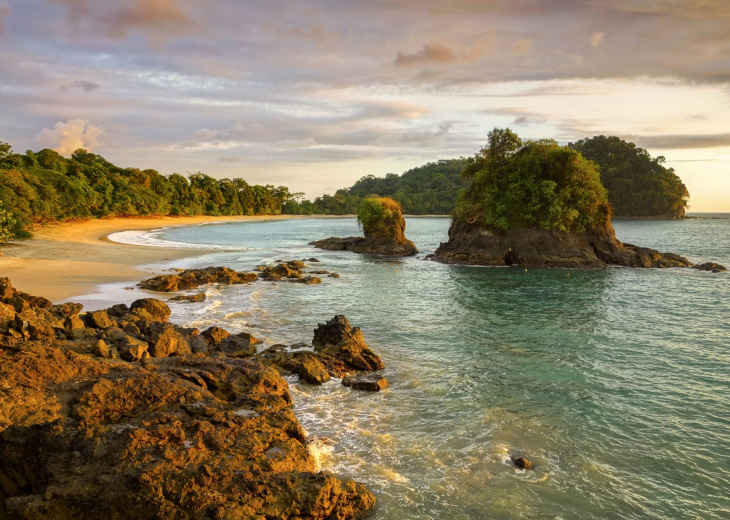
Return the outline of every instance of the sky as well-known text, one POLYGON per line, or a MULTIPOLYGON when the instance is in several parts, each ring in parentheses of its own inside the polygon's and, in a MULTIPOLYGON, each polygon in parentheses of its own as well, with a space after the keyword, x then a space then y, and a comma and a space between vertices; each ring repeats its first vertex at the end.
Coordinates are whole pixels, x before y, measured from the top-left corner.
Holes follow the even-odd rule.
POLYGON ((16 152, 53 148, 66 156, 81 146, 119 165, 155 169, 164 174, 202 171, 217 178, 242 176, 250 183, 284 185, 313 197, 349 186, 366 174, 399 173, 428 162, 478 153, 492 127, 509 127, 526 139, 553 138, 562 144, 597 135, 616 135, 665 158, 691 191, 690 211, 730 211, 730 0, 301 0, 0 0, 0 140, 10 143, 16 152))

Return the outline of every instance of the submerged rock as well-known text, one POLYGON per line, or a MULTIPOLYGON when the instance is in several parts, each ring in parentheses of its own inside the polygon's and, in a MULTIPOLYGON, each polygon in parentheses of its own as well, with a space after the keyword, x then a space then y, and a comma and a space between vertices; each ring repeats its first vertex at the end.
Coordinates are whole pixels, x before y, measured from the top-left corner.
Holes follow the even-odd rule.
POLYGON ((387 388, 389 382, 381 374, 373 373, 367 373, 363 372, 350 376, 346 376, 342 381, 343 385, 354 389, 377 392, 387 388))
POLYGON ((612 227, 602 232, 570 233, 552 230, 517 228, 505 233, 492 231, 477 223, 471 224, 460 218, 453 219, 449 232, 449 240, 441 245, 429 258, 443 263, 456 264, 503 266, 513 265, 536 268, 601 268, 611 265, 648 268, 687 267, 693 265, 686 258, 670 253, 661 253, 655 250, 622 243, 616 239, 612 227))
POLYGON ((184 270, 176 274, 169 274, 157 276, 150 279, 144 280, 138 284, 142 288, 154 291, 163 292, 174 292, 180 290, 186 290, 209 284, 218 284, 222 285, 243 284, 249 283, 257 280, 258 276, 256 273, 248 272, 237 272, 232 269, 225 267, 207 267, 209 268, 184 270))
POLYGON ((527 459, 523 457, 518 457, 520 458, 511 458, 512 463, 516 466, 521 469, 531 469, 533 465, 532 466, 532 462, 527 459))
POLYGON ((197 293, 199 294, 187 295, 181 295, 168 299, 169 302, 183 302, 196 303, 205 301, 207 297, 205 293, 197 293))
POLYGON ((712 262, 707 262, 699 264, 692 267, 702 271, 708 271, 714 273, 726 272, 727 268, 719 264, 712 262))

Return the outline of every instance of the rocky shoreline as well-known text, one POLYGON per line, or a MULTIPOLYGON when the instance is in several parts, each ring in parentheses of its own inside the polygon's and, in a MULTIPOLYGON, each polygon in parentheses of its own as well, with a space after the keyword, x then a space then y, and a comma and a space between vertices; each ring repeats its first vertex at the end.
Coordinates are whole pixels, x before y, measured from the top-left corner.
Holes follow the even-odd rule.
POLYGON ((315 460, 306 447, 307 438, 291 409, 292 400, 284 374, 297 374, 303 383, 321 384, 336 376, 355 389, 380 390, 388 383, 374 371, 385 368, 380 358, 368 347, 359 328, 351 326, 343 315, 317 327, 311 345, 277 345, 257 353, 257 339, 246 332, 235 334, 215 326, 202 331, 169 323, 170 308, 160 300, 147 298, 84 314, 80 304, 53 305, 46 299, 16 291, 6 277, 0 280, 0 519, 195 519, 210 518, 233 519, 361 519, 370 515, 376 498, 361 484, 316 471, 315 460))
POLYGON ((337 251, 348 251, 360 254, 374 254, 392 256, 412 256, 419 252, 416 246, 409 240, 405 239, 398 241, 387 238, 378 239, 361 237, 350 237, 344 238, 334 237, 330 237, 312 242, 308 244, 324 250, 337 251))

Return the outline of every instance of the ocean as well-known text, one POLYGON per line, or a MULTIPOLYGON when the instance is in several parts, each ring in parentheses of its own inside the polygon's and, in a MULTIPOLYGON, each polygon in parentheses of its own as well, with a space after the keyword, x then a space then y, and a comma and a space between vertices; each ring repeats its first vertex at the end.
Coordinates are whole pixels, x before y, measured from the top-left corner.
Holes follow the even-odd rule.
MULTIPOLYGON (((114 235, 114 241, 195 248, 201 255, 164 266, 188 268, 222 264, 241 271, 278 260, 319 258, 311 267, 341 273, 341 279, 323 277, 322 285, 258 282, 247 286, 207 287, 208 300, 197 304, 172 303, 171 321, 201 328, 217 325, 233 331, 248 330, 269 344, 311 341, 314 327, 340 313, 362 329, 367 343, 385 361, 389 388, 381 393, 356 392, 332 381, 320 387, 299 384, 296 377, 289 378, 297 417, 311 437, 320 439, 313 448, 322 470, 364 482, 379 499, 373 519, 729 519, 730 509, 730 276, 685 269, 526 270, 518 267, 493 268, 444 265, 422 259, 447 238, 448 218, 408 218, 406 234, 422 251, 417 257, 399 259, 317 250, 306 244, 322 237, 359 235, 355 219, 339 218, 213 224, 114 235), (510 456, 524 456, 534 463, 532 470, 519 470, 509 462, 510 456)), ((624 220, 613 222, 619 240, 680 254, 695 262, 715 261, 730 267, 730 214, 712 214, 706 219, 675 221, 624 220)), ((123 291, 128 301, 141 297, 138 291, 123 291)), ((100 296, 80 300, 100 307, 100 296)))

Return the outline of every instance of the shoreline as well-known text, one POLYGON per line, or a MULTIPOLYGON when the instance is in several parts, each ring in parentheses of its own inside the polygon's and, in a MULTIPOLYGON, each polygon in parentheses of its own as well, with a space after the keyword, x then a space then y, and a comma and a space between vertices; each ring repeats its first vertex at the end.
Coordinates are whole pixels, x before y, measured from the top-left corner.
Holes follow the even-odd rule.
POLYGON ((34 231, 34 237, 24 241, 9 242, 1 247, 3 254, 0 258, 0 276, 8 277, 19 290, 32 294, 41 294, 55 302, 63 301, 73 297, 92 293, 99 285, 130 281, 135 283, 145 275, 160 274, 154 269, 145 267, 156 263, 194 257, 207 254, 211 251, 183 248, 147 246, 118 243, 108 239, 109 234, 125 231, 146 231, 166 227, 190 226, 209 223, 239 222, 269 220, 287 220, 303 217, 292 215, 222 216, 221 217, 205 216, 179 217, 146 217, 99 219, 66 222, 42 227, 34 231))

